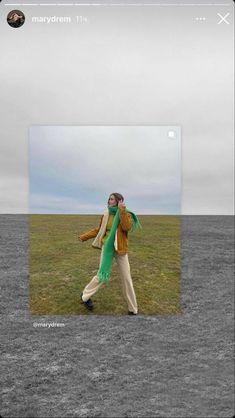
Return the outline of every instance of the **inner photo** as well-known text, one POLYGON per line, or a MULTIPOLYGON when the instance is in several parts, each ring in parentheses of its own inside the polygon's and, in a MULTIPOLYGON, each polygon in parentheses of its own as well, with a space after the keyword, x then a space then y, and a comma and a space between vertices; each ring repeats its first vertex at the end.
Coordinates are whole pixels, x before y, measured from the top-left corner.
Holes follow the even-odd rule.
POLYGON ((30 128, 29 154, 30 158, 30 300, 30 313, 39 315, 172 315, 181 313, 180 300, 180 222, 181 180, 181 147, 180 128, 176 126, 34 126, 30 128))

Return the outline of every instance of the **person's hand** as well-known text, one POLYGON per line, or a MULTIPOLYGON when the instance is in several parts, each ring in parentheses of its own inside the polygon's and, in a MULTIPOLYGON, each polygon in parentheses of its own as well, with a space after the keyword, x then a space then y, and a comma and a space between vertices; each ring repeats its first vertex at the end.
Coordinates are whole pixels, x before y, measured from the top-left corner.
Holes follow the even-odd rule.
POLYGON ((125 210, 126 206, 125 204, 122 200, 118 202, 118 208, 124 208, 125 210))

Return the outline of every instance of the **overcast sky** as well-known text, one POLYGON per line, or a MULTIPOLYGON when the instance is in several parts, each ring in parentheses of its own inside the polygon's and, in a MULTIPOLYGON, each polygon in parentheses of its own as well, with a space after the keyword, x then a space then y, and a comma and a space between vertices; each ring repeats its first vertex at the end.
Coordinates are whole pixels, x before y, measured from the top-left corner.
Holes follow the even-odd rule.
POLYGON ((180 127, 31 127, 30 132, 30 213, 98 213, 107 207, 107 200, 110 193, 118 192, 124 195, 127 207, 141 214, 180 214, 181 190, 181 160, 180 127))
MULTIPOLYGON (((25 24, 19 29, 12 28, 5 22, 11 6, 5 6, 3 1, 0 5, 1 10, 0 19, 1 52, 0 83, 1 94, 0 159, 0 213, 28 213, 29 161, 29 125, 153 125, 182 126, 182 214, 233 214, 233 9, 233 2, 225 2, 231 6, 171 7, 138 6, 116 7, 45 7, 21 6, 26 18, 25 24), (30 19, 34 16, 73 16, 72 24, 31 24, 30 19), (218 13, 224 15, 229 12, 229 24, 220 23, 218 13), (86 17, 87 23, 76 23, 76 15, 86 17), (205 16, 205 21, 195 20, 199 16, 205 16)), ((104 153, 105 162, 110 156, 104 153)))

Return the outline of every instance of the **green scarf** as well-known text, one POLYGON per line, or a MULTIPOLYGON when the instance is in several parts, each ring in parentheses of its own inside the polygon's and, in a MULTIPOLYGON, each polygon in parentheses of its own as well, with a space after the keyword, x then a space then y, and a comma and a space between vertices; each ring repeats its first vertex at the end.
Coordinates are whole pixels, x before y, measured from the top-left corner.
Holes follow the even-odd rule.
MULTIPOLYGON (((109 280, 111 270, 112 262, 115 250, 114 244, 116 231, 119 223, 120 217, 120 212, 118 206, 112 207, 108 205, 109 214, 113 214, 115 215, 109 235, 105 242, 103 250, 103 254, 100 267, 98 271, 98 277, 100 283, 107 283, 109 280)), ((137 216, 132 212, 126 208, 126 211, 132 215, 134 221, 131 230, 132 232, 138 228, 142 228, 141 224, 140 224, 137 216)))

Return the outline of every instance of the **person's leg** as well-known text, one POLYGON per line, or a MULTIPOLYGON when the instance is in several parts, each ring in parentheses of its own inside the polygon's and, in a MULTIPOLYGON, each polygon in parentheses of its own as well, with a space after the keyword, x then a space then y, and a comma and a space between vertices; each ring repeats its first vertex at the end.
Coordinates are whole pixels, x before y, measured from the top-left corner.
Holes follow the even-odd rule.
POLYGON ((128 308, 129 311, 135 313, 135 315, 138 311, 137 302, 135 293, 131 276, 130 266, 129 263, 128 254, 123 255, 119 255, 115 252, 115 259, 116 259, 120 275, 123 294, 127 302, 128 308))
MULTIPOLYGON (((94 295, 103 284, 99 282, 97 274, 92 278, 92 279, 85 287, 82 293, 82 300, 85 302, 90 299, 92 295, 94 295)), ((103 246, 102 248, 100 258, 99 266, 100 268, 102 258, 103 250, 103 246)))

